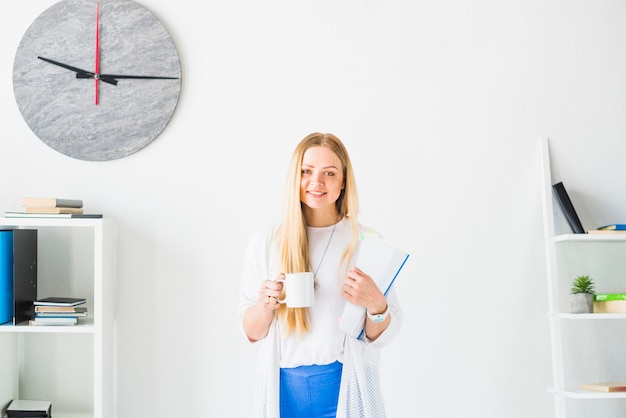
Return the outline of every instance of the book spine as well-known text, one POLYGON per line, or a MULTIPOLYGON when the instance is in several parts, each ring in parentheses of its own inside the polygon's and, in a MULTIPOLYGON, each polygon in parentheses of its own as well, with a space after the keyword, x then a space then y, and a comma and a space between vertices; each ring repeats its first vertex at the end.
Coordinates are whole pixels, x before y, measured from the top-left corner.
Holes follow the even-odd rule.
POLYGON ((13 317, 13 231, 6 230, 4 231, 0 231, 0 323, 5 323, 11 321, 13 317))
POLYGON ((626 293, 613 293, 609 294, 595 294, 594 297, 594 301, 599 301, 597 302, 605 301, 609 301, 626 300, 626 293))
POLYGON ((79 199, 70 199, 48 198, 22 198, 22 205, 25 207, 68 207, 83 208, 83 201, 79 199))

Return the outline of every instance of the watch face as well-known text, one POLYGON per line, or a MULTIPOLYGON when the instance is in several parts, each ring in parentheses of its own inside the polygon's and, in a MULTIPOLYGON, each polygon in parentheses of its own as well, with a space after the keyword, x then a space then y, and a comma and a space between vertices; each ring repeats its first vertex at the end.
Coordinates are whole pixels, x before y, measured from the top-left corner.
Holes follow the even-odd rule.
POLYGON ((15 57, 13 72, 14 95, 20 111, 31 130, 46 144, 65 155, 81 160, 100 161, 119 159, 134 153, 151 143, 162 131, 170 120, 177 106, 181 87, 181 68, 177 49, 168 31, 150 11, 132 0, 61 0, 42 13, 31 25, 23 36, 15 57))
POLYGON ((378 315, 372 315, 371 318, 374 323, 378 323, 383 322, 386 318, 386 316, 381 314, 376 314, 378 315))

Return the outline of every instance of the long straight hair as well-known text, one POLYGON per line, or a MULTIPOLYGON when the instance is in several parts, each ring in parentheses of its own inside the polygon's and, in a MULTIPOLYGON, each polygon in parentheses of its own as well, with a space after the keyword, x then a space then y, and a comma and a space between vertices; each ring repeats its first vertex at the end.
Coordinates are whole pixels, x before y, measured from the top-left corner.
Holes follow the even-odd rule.
MULTIPOLYGON (((335 135, 327 133, 311 133, 298 144, 292 155, 287 175, 283 219, 275 237, 284 274, 285 273, 304 271, 310 271, 311 267, 307 231, 300 198, 300 189, 303 157, 307 150, 317 146, 326 147, 335 153, 341 162, 344 182, 344 187, 335 203, 338 221, 345 217, 351 222, 352 230, 352 238, 351 242, 342 255, 342 268, 346 271, 348 263, 354 253, 358 240, 359 229, 358 224, 358 197, 352 165, 347 151, 344 145, 335 135)), ((278 316, 286 326, 287 334, 295 333, 299 336, 310 332, 308 308, 288 308, 283 303, 277 311, 278 316)))

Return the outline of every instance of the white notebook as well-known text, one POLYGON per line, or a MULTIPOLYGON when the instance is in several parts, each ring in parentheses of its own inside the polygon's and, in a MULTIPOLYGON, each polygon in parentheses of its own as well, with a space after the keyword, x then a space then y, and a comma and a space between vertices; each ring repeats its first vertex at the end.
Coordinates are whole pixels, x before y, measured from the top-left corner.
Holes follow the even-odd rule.
MULTIPOLYGON (((386 295, 392 285, 399 274, 409 256, 406 252, 389 244, 380 237, 373 235, 365 235, 361 242, 357 260, 356 266, 375 280, 380 290, 386 295)), ((366 314, 366 309, 353 304, 349 302, 346 302, 340 322, 340 328, 354 338, 359 338, 362 332, 366 314)))

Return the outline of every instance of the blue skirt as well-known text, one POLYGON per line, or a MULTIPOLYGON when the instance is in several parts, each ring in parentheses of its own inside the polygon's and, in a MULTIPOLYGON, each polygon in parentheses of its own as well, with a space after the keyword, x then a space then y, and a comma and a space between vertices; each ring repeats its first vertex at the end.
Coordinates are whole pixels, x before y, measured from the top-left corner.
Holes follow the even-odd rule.
POLYGON ((337 409, 342 369, 342 363, 337 361, 331 364, 325 365, 302 366, 294 368, 280 368, 280 418, 335 418, 337 409))

